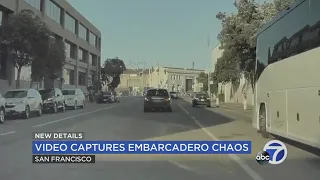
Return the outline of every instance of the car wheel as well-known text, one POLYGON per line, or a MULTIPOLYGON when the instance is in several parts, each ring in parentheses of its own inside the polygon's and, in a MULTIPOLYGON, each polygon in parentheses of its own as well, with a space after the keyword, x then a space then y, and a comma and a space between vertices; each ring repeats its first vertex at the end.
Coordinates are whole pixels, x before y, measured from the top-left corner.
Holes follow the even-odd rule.
POLYGON ((84 109, 85 107, 85 101, 83 101, 82 104, 81 108, 84 109))
POLYGON ((208 108, 212 107, 210 106, 212 105, 207 105, 208 108))
POLYGON ((24 114, 24 118, 27 119, 31 118, 30 117, 30 110, 29 106, 26 106, 24 114))
POLYGON ((5 119, 5 111, 2 107, 0 110, 0 124, 3 124, 5 119))
POLYGON ((75 100, 73 109, 76 110, 78 106, 77 101, 76 102, 75 100))
POLYGON ((65 112, 66 108, 64 101, 62 107, 62 112, 65 112))
POLYGON ((54 112, 52 113, 57 113, 58 109, 57 108, 57 104, 55 102, 52 110, 54 112))
POLYGON ((40 104, 39 103, 37 115, 40 117, 41 115, 42 117, 42 105, 40 104))
POLYGON ((195 107, 195 104, 192 104, 192 107, 195 107))

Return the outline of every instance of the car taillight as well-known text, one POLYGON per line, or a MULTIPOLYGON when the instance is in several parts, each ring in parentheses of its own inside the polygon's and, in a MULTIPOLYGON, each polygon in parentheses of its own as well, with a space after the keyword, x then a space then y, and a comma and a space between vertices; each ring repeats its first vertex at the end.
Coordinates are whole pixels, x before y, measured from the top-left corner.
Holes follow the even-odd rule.
POLYGON ((172 100, 169 98, 164 99, 167 101, 168 101, 172 100))

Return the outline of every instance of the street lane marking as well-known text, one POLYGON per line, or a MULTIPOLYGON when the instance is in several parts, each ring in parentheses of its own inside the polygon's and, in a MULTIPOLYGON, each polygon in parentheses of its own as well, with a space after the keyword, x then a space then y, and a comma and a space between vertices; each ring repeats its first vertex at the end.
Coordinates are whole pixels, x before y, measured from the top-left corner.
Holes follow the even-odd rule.
POLYGON ((174 161, 170 160, 168 162, 178 167, 179 168, 183 169, 184 170, 189 171, 193 173, 197 173, 196 174, 204 176, 206 174, 203 174, 190 167, 174 161))
POLYGON ((84 113, 72 116, 71 116, 64 118, 48 122, 32 126, 34 128, 40 127, 51 124, 67 120, 78 117, 94 113, 105 110, 115 107, 120 105, 121 104, 116 104, 118 105, 115 105, 99 109, 97 109, 97 110, 84 113))
POLYGON ((4 136, 16 133, 16 131, 11 131, 9 132, 8 132, 0 134, 0 136, 4 136))
MULTIPOLYGON (((256 172, 248 165, 244 162, 243 162, 239 156, 233 154, 229 154, 230 158, 236 162, 253 180, 265 180, 256 172)), ((214 140, 218 141, 219 139, 215 136, 202 125, 195 117, 191 117, 200 128, 210 137, 214 140)), ((188 112, 185 108, 180 105, 182 104, 178 104, 181 109, 185 112, 188 112)))

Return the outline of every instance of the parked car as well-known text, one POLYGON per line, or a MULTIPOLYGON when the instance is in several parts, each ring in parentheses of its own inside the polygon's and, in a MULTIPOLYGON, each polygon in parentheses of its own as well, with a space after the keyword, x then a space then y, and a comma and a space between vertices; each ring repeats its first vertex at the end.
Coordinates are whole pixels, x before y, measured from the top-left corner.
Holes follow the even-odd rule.
POLYGON ((49 112, 56 113, 60 110, 64 112, 65 110, 65 98, 62 93, 60 89, 56 88, 51 88, 53 89, 45 89, 39 90, 39 92, 41 95, 43 102, 43 109, 45 112, 49 112))
POLYGON ((149 89, 145 97, 144 104, 144 112, 148 112, 154 109, 161 109, 170 112, 172 112, 171 99, 167 90, 165 89, 149 89))
POLYGON ((63 88, 62 93, 66 99, 65 104, 66 107, 72 107, 73 109, 77 109, 79 107, 84 108, 85 106, 85 101, 86 99, 84 94, 81 89, 75 88, 77 89, 64 89, 63 88))
POLYGON ((178 99, 178 93, 176 92, 170 92, 170 97, 173 99, 178 99))
POLYGON ((203 106, 211 107, 211 101, 208 95, 209 94, 203 93, 195 93, 194 97, 192 101, 192 107, 195 107, 200 105, 203 106))
POLYGON ((10 90, 5 93, 4 96, 6 103, 5 107, 6 115, 10 116, 17 115, 22 115, 25 119, 29 119, 31 113, 35 113, 39 116, 43 115, 42 114, 42 98, 38 91, 34 89, 13 89, 15 90, 10 90))
POLYGON ((97 99, 97 103, 114 103, 115 101, 115 97, 113 93, 109 91, 108 92, 104 91, 101 91, 97 99))
POLYGON ((4 123, 5 119, 5 99, 2 95, 1 93, 0 96, 0 124, 4 123))

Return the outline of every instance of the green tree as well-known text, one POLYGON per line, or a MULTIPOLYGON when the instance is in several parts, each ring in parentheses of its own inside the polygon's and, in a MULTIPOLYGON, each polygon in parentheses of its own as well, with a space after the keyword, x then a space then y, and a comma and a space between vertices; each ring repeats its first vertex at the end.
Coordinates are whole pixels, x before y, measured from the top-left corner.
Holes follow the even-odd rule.
POLYGON ((196 79, 198 80, 196 81, 203 84, 202 91, 207 92, 208 90, 208 74, 203 72, 199 73, 199 74, 196 79))
POLYGON ((120 83, 120 76, 126 69, 126 67, 123 61, 117 57, 113 58, 109 58, 105 60, 103 67, 101 71, 101 80, 107 83, 107 84, 111 91, 114 91, 115 87, 116 89, 120 83))
POLYGON ((224 12, 219 12, 216 17, 221 21, 222 29, 218 36, 218 40, 221 42, 222 48, 228 53, 223 53, 222 57, 217 61, 216 74, 217 79, 223 82, 226 82, 231 80, 235 73, 238 77, 242 72, 245 77, 251 84, 253 89, 255 84, 254 75, 256 52, 256 36, 259 28, 273 17, 280 11, 287 8, 294 0, 275 0, 272 2, 266 2, 262 4, 258 4, 253 0, 237 0, 234 4, 237 10, 236 13, 228 14, 224 12), (232 67, 232 68, 237 67, 235 72, 231 70, 224 65, 226 64, 232 67), (220 68, 227 68, 225 69, 217 70, 220 68))
POLYGON ((40 57, 42 54, 41 53, 37 55, 37 53, 39 53, 38 49, 43 49, 43 47, 47 46, 49 39, 50 31, 40 17, 36 16, 33 11, 29 10, 23 10, 18 13, 10 17, 9 17, 8 21, 1 26, 1 41, 2 47, 5 47, 8 55, 11 54, 13 63, 17 70, 16 88, 20 88, 20 78, 22 67, 30 66, 32 62, 36 56, 40 57))

